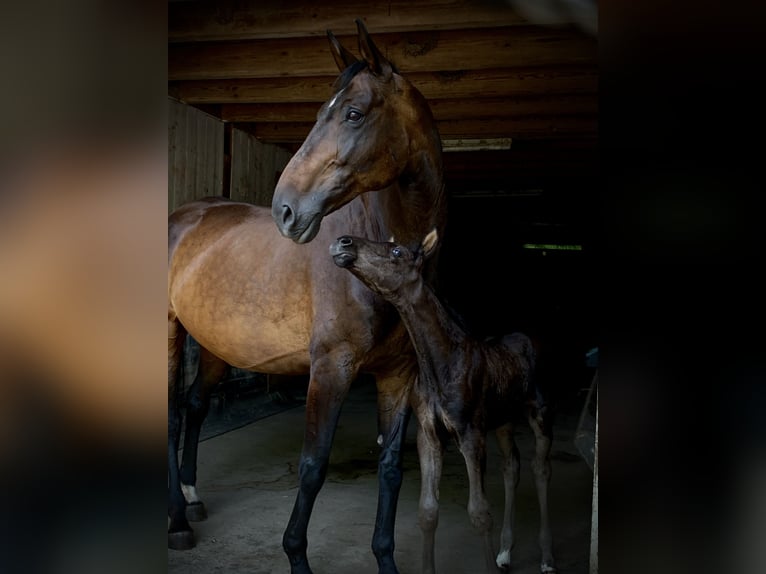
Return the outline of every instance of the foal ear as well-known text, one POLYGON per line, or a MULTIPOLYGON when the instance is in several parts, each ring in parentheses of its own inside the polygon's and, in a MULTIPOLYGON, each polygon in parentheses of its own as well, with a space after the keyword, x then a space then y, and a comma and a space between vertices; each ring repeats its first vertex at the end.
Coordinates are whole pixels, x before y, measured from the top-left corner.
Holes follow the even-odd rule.
POLYGON ((362 20, 357 18, 356 21, 358 32, 359 50, 362 56, 367 62, 372 72, 377 75, 382 77, 382 79, 387 80, 391 77, 393 70, 393 66, 381 53, 370 37, 362 20))
POLYGON ((330 42, 332 55, 340 72, 342 72, 358 60, 356 58, 351 52, 341 45, 331 30, 327 30, 327 35, 330 42))
POLYGON ((438 241, 438 233, 435 227, 429 232, 423 240, 422 245, 422 250, 425 257, 427 257, 431 255, 438 241))

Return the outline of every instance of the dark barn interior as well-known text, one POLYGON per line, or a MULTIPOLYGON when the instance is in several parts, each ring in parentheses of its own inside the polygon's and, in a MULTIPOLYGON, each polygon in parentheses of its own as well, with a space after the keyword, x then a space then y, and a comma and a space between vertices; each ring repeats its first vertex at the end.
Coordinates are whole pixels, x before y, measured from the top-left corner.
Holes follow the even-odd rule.
POLYGON ((528 5, 509 1, 455 1, 371 3, 343 2, 319 6, 297 2, 210 3, 177 1, 169 4, 169 95, 222 120, 226 130, 236 127, 292 154, 309 131, 318 108, 326 99, 337 72, 324 32, 329 29, 356 53, 355 17, 361 17, 377 43, 428 99, 446 147, 444 165, 450 209, 448 237, 444 238, 443 287, 451 303, 478 332, 496 334, 518 328, 532 330, 549 339, 568 369, 578 369, 586 352, 598 343, 592 314, 596 303, 593 254, 596 240, 598 147, 598 93, 597 38, 592 28, 594 16, 565 10, 540 14, 528 5), (581 246, 570 250, 523 248, 528 245, 581 246))
MULTIPOLYGON (((217 121, 214 138, 223 142, 216 177, 192 193, 180 180, 190 171, 182 162, 209 160, 187 150, 207 137, 200 128, 193 132, 171 119, 169 210, 196 195, 225 195, 267 205, 283 164, 297 149, 311 127, 318 108, 328 97, 337 72, 324 31, 331 29, 344 46, 357 54, 355 18, 361 18, 378 46, 421 91, 431 105, 444 145, 444 166, 449 204, 448 227, 442 250, 440 284, 443 296, 477 335, 496 335, 521 329, 541 341, 545 354, 545 377, 568 428, 570 442, 594 374, 594 364, 586 362, 586 354, 600 343, 595 315, 600 289, 596 284, 598 141, 598 74, 595 11, 561 2, 542 10, 535 3, 500 1, 428 0, 424 2, 360 2, 351 0, 324 4, 301 1, 214 3, 178 0, 169 2, 168 91, 171 103, 189 107, 217 121), (236 192, 241 178, 236 158, 243 133, 273 160, 257 176, 263 190, 236 192)), ((236 411, 237 396, 247 396, 245 383, 223 386, 209 424, 214 425, 223 405, 236 411)), ((281 394, 258 376, 259 390, 266 383, 269 396, 300 403, 302 381, 286 386, 281 394)), ((589 548, 585 547, 565 572, 587 572, 589 548)), ((591 507, 580 519, 590 539, 591 507)), ((177 553, 170 553, 168 564, 189 567, 177 553)), ((368 539, 359 545, 369 553, 368 539)), ((300 448, 297 444, 292 454, 296 461, 300 448)))

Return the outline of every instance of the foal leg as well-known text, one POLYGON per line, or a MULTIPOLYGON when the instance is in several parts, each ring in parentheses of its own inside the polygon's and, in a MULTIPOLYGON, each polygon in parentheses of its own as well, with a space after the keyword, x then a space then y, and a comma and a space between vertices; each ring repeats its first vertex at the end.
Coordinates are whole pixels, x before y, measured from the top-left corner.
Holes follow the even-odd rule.
POLYGON ((407 376, 376 376, 376 382, 378 393, 378 416, 379 430, 382 440, 378 468, 379 493, 375 527, 371 546, 377 561, 379 574, 399 574, 394 559, 394 532, 398 499, 403 477, 403 449, 406 436, 407 427, 411 414, 409 395, 415 376, 413 372, 407 376))
POLYGON ((468 511, 471 522, 474 527, 481 535, 484 542, 485 566, 487 574, 494 574, 498 572, 492 541, 492 533, 493 521, 485 491, 486 451, 486 437, 481 432, 471 428, 459 437, 459 447, 465 461, 469 480, 469 494, 468 511))
POLYGON ((187 394, 186 411, 186 424, 182 463, 180 471, 181 488, 187 503, 186 513, 188 520, 199 521, 207 518, 207 513, 204 505, 199 498, 196 490, 197 472, 197 457, 201 427, 208 413, 211 391, 215 384, 221 381, 225 373, 227 367, 226 363, 200 346, 200 358, 197 374, 187 394))
POLYGON ((312 574, 307 558, 307 531, 309 521, 316 498, 325 480, 329 461, 330 453, 342 404, 348 392, 350 384, 356 375, 356 368, 351 367, 354 358, 352 352, 329 353, 313 363, 306 401, 306 416, 303 445, 299 465, 299 489, 289 521, 283 536, 283 548, 289 560, 292 574, 312 574))
POLYGON ((421 566, 421 574, 435 574, 435 533, 438 525, 439 511, 439 487, 442 470, 443 454, 444 448, 436 433, 432 424, 425 415, 418 412, 419 426, 417 436, 417 444, 421 475, 421 487, 419 503, 419 525, 421 529, 423 538, 421 566))
POLYGON ((511 554, 514 544, 514 536, 513 529, 515 522, 515 494, 519 482, 520 468, 520 462, 519 452, 513 437, 514 429, 511 422, 496 429, 497 440, 504 459, 503 469, 505 500, 503 523, 500 540, 500 549, 496 559, 497 566, 503 569, 509 569, 511 562, 511 554))
POLYGON ((550 416, 547 408, 539 398, 534 405, 530 406, 528 417, 529 423, 535 435, 536 450, 532 465, 538 497, 540 510, 540 521, 539 542, 542 553, 541 572, 546 573, 556 572, 555 564, 552 547, 552 538, 548 512, 548 490, 551 474, 551 466, 549 456, 552 439, 552 432, 550 416))
POLYGON ((186 504, 181 487, 178 462, 178 449, 182 419, 179 404, 180 384, 178 378, 178 371, 186 332, 175 317, 169 317, 168 322, 168 514, 169 518, 168 537, 168 548, 182 550, 193 548, 195 544, 193 533, 185 514, 186 504))

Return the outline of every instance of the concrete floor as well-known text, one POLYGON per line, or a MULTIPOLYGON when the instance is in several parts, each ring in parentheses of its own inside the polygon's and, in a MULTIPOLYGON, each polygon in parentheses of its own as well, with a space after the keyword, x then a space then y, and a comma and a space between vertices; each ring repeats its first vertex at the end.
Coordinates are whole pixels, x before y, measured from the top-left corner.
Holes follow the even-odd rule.
MULTIPOLYGON (((289 566, 280 542, 296 495, 298 460, 302 442, 305 407, 298 406, 201 442, 199 452, 198 489, 210 515, 206 521, 193 523, 198 546, 188 551, 167 550, 169 573, 206 574, 218 572, 258 574, 289 573, 289 566)), ((339 421, 326 482, 318 497, 309 527, 309 560, 315 574, 354 574, 378 572, 370 546, 377 503, 377 463, 375 389, 372 383, 360 382, 351 390, 339 421)), ((592 472, 575 447, 573 437, 579 414, 574 401, 568 411, 558 413, 551 459, 553 471, 549 496, 555 556, 560 574, 584 574, 589 571, 592 491, 592 472)), ((437 570, 440 574, 478 573, 483 571, 482 541, 471 527, 466 510, 468 488, 464 462, 453 445, 446 454, 440 492, 440 520, 436 538, 437 570)), ((517 442, 522 456, 521 479, 517 494, 516 541, 511 572, 515 574, 538 574, 540 554, 537 544, 538 510, 530 465, 535 442, 528 425, 519 425, 517 442)), ((397 514, 395 557, 401 574, 419 574, 421 535, 416 519, 420 484, 415 437, 417 423, 413 417, 409 427, 404 461, 405 473, 397 514)), ((498 542, 503 499, 499 452, 493 434, 489 441, 487 488, 493 510, 498 542)))

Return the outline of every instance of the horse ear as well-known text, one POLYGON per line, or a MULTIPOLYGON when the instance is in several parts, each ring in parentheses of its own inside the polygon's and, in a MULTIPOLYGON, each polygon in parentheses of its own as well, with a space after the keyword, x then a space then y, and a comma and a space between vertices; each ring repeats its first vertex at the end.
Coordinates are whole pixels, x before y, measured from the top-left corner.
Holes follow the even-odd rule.
POLYGON ((429 232, 423 240, 422 245, 422 250, 425 257, 427 257, 431 255, 438 241, 438 233, 435 227, 429 232))
POLYGON ((347 68, 357 61, 356 57, 348 50, 343 47, 331 31, 327 29, 327 34, 331 47, 331 52, 338 68, 342 72, 347 68))
POLYGON ((384 57, 373 42, 368 33, 364 24, 361 19, 355 19, 358 31, 359 50, 362 56, 367 62, 372 72, 387 81, 392 75, 393 68, 392 64, 384 57))

